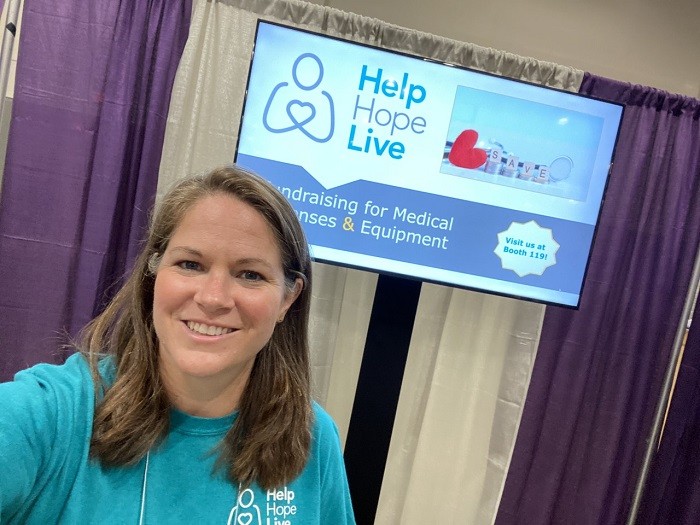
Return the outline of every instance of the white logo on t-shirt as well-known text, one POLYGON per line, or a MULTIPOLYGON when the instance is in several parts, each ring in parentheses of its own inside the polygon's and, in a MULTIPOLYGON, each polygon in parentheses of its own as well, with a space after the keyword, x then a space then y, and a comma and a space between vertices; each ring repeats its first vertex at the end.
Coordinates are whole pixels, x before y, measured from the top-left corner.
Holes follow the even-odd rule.
POLYGON ((248 488, 240 492, 235 506, 231 509, 228 520, 227 525, 293 525, 293 519, 297 514, 298 510, 297 505, 293 503, 296 494, 285 486, 283 488, 266 491, 265 514, 265 522, 262 518, 260 506, 256 504, 254 491, 248 488))

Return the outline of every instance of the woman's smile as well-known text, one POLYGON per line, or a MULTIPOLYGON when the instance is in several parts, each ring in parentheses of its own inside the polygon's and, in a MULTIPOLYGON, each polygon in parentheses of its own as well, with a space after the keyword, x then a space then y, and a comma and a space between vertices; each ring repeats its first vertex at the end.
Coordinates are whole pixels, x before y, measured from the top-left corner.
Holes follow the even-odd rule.
POLYGON ((185 323, 188 329, 198 334, 209 336, 219 336, 228 334, 233 332, 235 330, 232 328, 210 325, 203 323, 191 321, 186 321, 185 323))

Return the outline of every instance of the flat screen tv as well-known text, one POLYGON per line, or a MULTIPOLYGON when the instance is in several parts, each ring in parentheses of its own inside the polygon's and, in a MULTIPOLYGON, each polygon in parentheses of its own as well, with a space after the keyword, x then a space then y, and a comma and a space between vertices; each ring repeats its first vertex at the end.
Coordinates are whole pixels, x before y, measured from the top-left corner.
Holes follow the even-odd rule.
POLYGON ((266 22, 258 22, 235 158, 235 162, 266 177, 290 200, 303 224, 314 260, 551 304, 578 308, 624 107, 577 94, 516 81, 444 63, 266 22))

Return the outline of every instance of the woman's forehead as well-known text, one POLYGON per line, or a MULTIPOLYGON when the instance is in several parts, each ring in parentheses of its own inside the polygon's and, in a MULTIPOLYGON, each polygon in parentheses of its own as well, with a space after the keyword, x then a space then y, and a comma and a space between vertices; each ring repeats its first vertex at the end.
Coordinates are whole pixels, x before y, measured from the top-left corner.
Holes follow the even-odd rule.
POLYGON ((174 230, 169 243, 168 249, 183 248, 193 250, 235 251, 237 255, 249 254, 245 256, 255 257, 258 252, 267 256, 275 255, 279 260, 280 250, 277 238, 265 217, 251 205, 236 197, 224 194, 215 194, 203 197, 194 202, 184 214, 174 230))

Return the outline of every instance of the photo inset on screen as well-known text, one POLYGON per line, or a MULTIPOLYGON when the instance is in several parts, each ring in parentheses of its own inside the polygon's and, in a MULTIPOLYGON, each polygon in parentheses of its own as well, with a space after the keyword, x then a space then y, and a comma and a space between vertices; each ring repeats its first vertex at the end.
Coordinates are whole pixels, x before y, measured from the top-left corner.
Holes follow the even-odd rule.
POLYGON ((440 173, 581 201, 586 201, 596 158, 590 153, 597 150, 604 123, 602 118, 562 108, 458 85, 448 130, 440 173))

